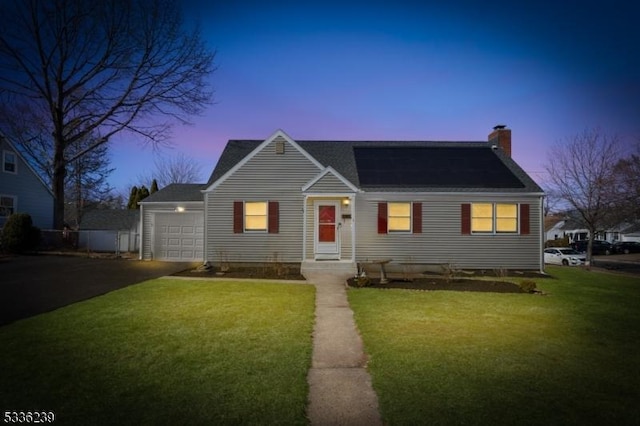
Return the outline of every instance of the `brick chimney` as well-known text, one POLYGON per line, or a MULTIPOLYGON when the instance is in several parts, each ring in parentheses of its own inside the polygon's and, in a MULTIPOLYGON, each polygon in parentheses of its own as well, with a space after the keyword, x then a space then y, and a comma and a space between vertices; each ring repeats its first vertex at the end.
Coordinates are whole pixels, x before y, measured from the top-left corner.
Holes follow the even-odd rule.
POLYGON ((488 141, 489 143, 498 147, 503 150, 504 153, 510 157, 511 157, 511 130, 504 125, 497 125, 493 127, 493 130, 488 137, 488 141))

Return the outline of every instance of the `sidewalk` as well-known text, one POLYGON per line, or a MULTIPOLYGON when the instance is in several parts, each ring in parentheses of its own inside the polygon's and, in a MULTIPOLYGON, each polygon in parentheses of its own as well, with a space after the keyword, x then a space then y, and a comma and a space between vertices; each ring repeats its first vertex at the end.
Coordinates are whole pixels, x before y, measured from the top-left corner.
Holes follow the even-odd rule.
POLYGON ((316 320, 313 337, 312 366, 308 374, 309 392, 309 404, 306 412, 312 425, 382 425, 379 413, 377 397, 372 387, 371 379, 366 369, 366 359, 361 338, 356 329, 353 313, 347 301, 344 280, 337 280, 335 276, 320 274, 309 279, 316 285, 316 320))

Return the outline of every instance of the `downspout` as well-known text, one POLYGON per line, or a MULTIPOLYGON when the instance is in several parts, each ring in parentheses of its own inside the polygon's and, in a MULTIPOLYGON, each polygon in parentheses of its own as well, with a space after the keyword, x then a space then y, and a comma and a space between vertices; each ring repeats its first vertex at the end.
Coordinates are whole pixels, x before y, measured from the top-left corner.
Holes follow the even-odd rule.
POLYGON ((355 194, 349 198, 351 198, 351 221, 352 255, 352 262, 356 263, 356 219, 355 221, 356 215, 356 206, 355 204, 356 198, 355 194))
POLYGON ((303 213, 303 236, 302 245, 303 243, 302 250, 302 262, 306 261, 306 252, 307 230, 307 209, 308 195, 304 195, 303 204, 302 215, 303 213))
POLYGON ((208 197, 209 193, 205 191, 203 199, 204 200, 203 211, 203 222, 204 226, 203 239, 203 265, 208 263, 208 259, 208 228, 207 224, 208 220, 207 221, 208 213, 208 197))
POLYGON ((540 233, 539 231, 540 239, 539 257, 540 269, 540 273, 545 275, 544 264, 544 242, 545 244, 544 237, 545 234, 544 229, 544 195, 542 195, 539 202, 540 222, 540 233))

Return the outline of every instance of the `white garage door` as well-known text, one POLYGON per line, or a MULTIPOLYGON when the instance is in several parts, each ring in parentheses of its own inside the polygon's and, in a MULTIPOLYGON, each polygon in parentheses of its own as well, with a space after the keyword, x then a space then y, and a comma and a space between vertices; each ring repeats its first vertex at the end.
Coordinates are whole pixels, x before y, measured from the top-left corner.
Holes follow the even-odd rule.
POLYGON ((184 212, 182 213, 159 213, 155 214, 155 247, 154 246, 155 259, 159 260, 174 261, 199 261, 203 260, 204 234, 204 221, 202 212, 184 212))

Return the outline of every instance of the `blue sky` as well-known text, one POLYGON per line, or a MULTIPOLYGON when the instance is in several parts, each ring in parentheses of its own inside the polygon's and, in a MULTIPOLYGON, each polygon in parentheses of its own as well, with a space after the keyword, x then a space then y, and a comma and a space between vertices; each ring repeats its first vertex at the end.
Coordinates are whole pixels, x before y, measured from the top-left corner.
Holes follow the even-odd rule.
MULTIPOLYGON (((513 158, 541 183, 548 146, 594 126, 609 134, 617 134, 628 144, 640 138, 640 27, 637 23, 640 6, 628 1, 509 2, 501 1, 455 1, 439 2, 369 1, 365 2, 211 1, 183 0, 186 23, 198 22, 207 43, 215 50, 218 69, 211 77, 216 100, 201 117, 194 117, 192 126, 175 127, 172 149, 164 149, 161 154, 169 156, 181 151, 197 160, 202 169, 202 181, 206 181, 228 139, 254 138, 263 140, 280 128, 294 139, 415 140, 485 140, 495 124, 506 124, 513 132, 513 158)), ((153 152, 122 136, 112 144, 112 185, 128 194, 127 186, 138 183, 136 177, 152 169, 153 152)))

